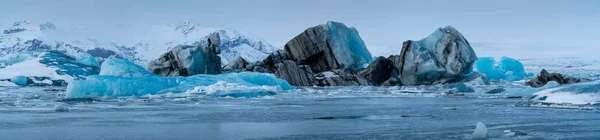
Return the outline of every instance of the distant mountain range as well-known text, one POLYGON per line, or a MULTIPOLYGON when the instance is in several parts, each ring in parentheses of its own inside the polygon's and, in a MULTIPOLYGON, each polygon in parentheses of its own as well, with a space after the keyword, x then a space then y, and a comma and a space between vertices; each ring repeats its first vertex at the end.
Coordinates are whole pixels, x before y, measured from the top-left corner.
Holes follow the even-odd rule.
POLYGON ((203 43, 202 40, 209 34, 215 32, 219 32, 221 36, 221 55, 223 66, 238 57, 242 57, 251 62, 261 60, 265 58, 276 49, 264 40, 249 33, 230 29, 208 28, 202 27, 197 24, 190 22, 185 22, 181 23, 176 26, 156 25, 116 26, 107 29, 92 27, 79 28, 66 25, 56 25, 50 22, 39 24, 30 23, 25 21, 20 21, 5 29, 0 34, 0 57, 23 53, 41 51, 58 51, 75 56, 79 53, 87 53, 95 57, 101 61, 108 58, 120 58, 129 60, 139 64, 145 66, 148 61, 155 59, 172 48, 178 45, 189 45, 203 43))

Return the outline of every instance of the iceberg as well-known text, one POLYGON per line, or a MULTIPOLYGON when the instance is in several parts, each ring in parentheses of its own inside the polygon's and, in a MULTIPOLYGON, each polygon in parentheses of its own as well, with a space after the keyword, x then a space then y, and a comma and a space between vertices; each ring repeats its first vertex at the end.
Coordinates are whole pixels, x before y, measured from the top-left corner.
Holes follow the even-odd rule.
POLYGON ((475 63, 476 71, 480 72, 486 75, 489 80, 499 80, 512 81, 516 81, 524 79, 527 75, 524 68, 523 64, 517 60, 512 58, 506 57, 502 57, 498 65, 495 65, 496 61, 493 57, 480 57, 475 63))
POLYGON ((286 43, 284 47, 287 56, 296 63, 300 65, 309 65, 312 71, 316 73, 333 70, 334 69, 353 69, 362 68, 370 63, 373 59, 373 58, 359 34, 355 28, 346 26, 344 23, 330 21, 325 24, 315 26, 309 28, 286 43))
POLYGON ((27 86, 28 82, 28 78, 24 76, 15 76, 17 77, 11 78, 11 82, 12 82, 17 85, 22 86, 27 86))
POLYGON ((488 131, 486 127, 482 122, 478 122, 474 131, 472 134, 472 139, 485 139, 487 137, 487 133, 488 131))
POLYGON ((373 59, 373 58, 359 34, 355 27, 348 27, 342 23, 329 21, 326 25, 328 30, 329 35, 331 39, 332 44, 336 44, 331 46, 332 52, 336 59, 339 63, 342 68, 356 69, 357 68, 364 68, 364 66, 369 64, 373 59))
POLYGON ((425 38, 417 41, 409 40, 404 42, 401 50, 400 55, 395 55, 390 57, 394 64, 395 68, 398 72, 402 85, 406 85, 410 86, 417 85, 432 85, 458 82, 462 80, 464 76, 472 72, 474 63, 477 59, 476 55, 469 43, 459 31, 451 26, 445 26, 447 27, 437 29, 431 34, 425 38))
POLYGON ((90 76, 84 80, 75 80, 70 83, 67 88, 66 97, 69 98, 109 97, 122 96, 138 96, 162 94, 173 93, 199 94, 203 95, 223 97, 223 96, 238 97, 254 97, 274 94, 277 91, 293 89, 292 86, 284 80, 276 78, 273 74, 247 72, 237 73, 230 73, 215 75, 210 75, 202 74, 186 77, 163 77, 152 74, 147 71, 140 66, 126 60, 115 59, 106 61, 102 66, 101 74, 90 76))

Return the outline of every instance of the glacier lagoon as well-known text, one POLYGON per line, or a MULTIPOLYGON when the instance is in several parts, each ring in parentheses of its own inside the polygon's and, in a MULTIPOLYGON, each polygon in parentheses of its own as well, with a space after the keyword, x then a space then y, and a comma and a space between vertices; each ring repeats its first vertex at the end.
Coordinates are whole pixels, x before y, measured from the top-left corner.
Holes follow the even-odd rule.
MULTIPOLYGON (((571 107, 576 109, 557 109, 550 105, 531 103, 528 97, 522 98, 509 92, 493 94, 481 92, 499 87, 495 86, 473 86, 474 92, 450 95, 439 93, 445 88, 441 86, 423 87, 329 87, 325 88, 311 87, 280 91, 275 94, 261 97, 241 98, 208 96, 200 94, 171 94, 139 96, 88 98, 70 99, 66 97, 64 87, 0 87, 0 139, 44 139, 48 138, 65 139, 311 139, 318 138, 341 139, 470 139, 476 125, 480 121, 486 124, 488 138, 499 139, 551 139, 572 138, 587 139, 600 137, 600 119, 598 105, 567 105, 553 104, 557 106, 571 107), (519 135, 507 137, 507 129, 519 135)), ((522 88, 503 85, 509 91, 522 88)))

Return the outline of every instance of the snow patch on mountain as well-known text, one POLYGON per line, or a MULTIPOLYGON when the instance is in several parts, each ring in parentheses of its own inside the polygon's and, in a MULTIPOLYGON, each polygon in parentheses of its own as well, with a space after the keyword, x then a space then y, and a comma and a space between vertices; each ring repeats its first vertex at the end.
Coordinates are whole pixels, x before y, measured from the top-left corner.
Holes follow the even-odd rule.
POLYGON ((102 61, 109 58, 121 58, 129 60, 141 65, 145 65, 149 61, 155 59, 172 48, 178 45, 191 45, 202 43, 205 37, 209 34, 215 32, 219 32, 221 36, 221 54, 223 66, 236 58, 240 56, 249 61, 257 61, 265 58, 276 49, 264 40, 246 32, 236 31, 231 29, 211 28, 204 28, 195 23, 189 22, 184 22, 176 26, 160 25, 120 25, 105 27, 91 27, 67 25, 63 26, 57 26, 49 22, 41 24, 35 24, 24 21, 15 23, 0 34, 0 57, 5 55, 41 51, 57 51, 74 56, 80 53, 87 53, 102 61))

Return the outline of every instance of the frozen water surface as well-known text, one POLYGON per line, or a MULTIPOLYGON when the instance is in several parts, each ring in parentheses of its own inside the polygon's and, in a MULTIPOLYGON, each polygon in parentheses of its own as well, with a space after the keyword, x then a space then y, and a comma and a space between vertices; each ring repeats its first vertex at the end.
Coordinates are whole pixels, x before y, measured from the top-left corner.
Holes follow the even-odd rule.
POLYGON ((563 138, 588 139, 600 139, 600 112, 596 109, 583 108, 561 109, 521 105, 529 98, 519 98, 507 93, 486 94, 485 91, 502 87, 509 91, 515 91, 508 85, 473 86, 475 92, 450 94, 442 93, 446 88, 440 87, 359 87, 299 88, 287 91, 281 91, 274 95, 255 98, 216 97, 197 94, 168 94, 131 97, 66 99, 64 88, 56 87, 0 87, 0 139, 316 139, 470 139, 478 121, 484 122, 487 128, 487 138, 496 139, 559 139, 563 138))

